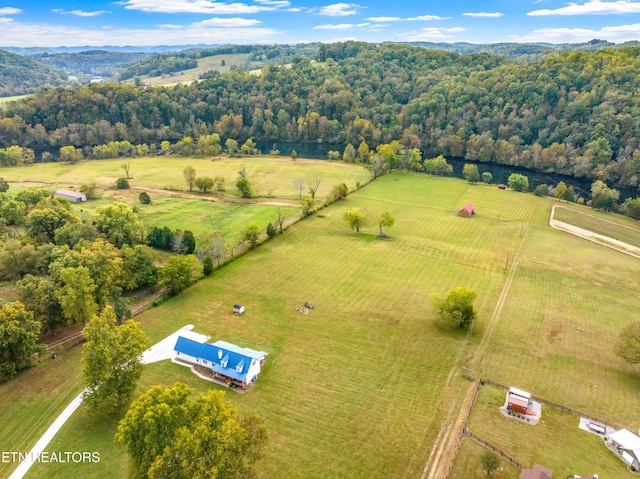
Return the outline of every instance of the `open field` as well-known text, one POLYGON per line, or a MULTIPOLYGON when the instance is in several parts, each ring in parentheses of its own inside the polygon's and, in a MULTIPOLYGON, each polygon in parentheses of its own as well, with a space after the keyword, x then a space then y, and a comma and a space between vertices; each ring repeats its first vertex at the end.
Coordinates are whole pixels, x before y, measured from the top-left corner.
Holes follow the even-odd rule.
MULTIPOLYGON (((536 462, 552 470, 554 477, 565 478, 572 474, 577 474, 583 477, 591 477, 592 473, 597 473, 602 477, 612 478, 633 477, 627 470, 626 465, 608 449, 601 438, 578 428, 579 417, 543 405, 541 422, 534 426, 503 416, 498 409, 504 404, 506 392, 484 385, 480 390, 469 421, 469 431, 503 451, 507 451, 509 456, 529 468, 536 462)), ((463 443, 472 440, 466 438, 463 443)))
MULTIPOLYGON (((248 157, 234 158, 220 157, 212 161, 211 159, 162 156, 161 157, 125 158, 106 160, 87 160, 77 164, 55 163, 38 164, 1 170, 2 177, 9 182, 40 182, 45 186, 60 188, 77 187, 85 183, 94 182, 101 188, 114 188, 116 179, 125 176, 121 165, 126 162, 132 163, 130 173, 133 179, 129 180, 131 186, 188 191, 183 175, 183 169, 187 166, 194 166, 198 176, 221 176, 225 178, 226 195, 239 197, 235 185, 240 169, 245 166, 258 196, 268 196, 298 199, 298 194, 293 183, 296 178, 321 177, 322 181, 316 198, 324 198, 331 190, 334 185, 344 182, 353 189, 357 182, 366 183, 370 177, 370 173, 360 166, 335 162, 312 160, 294 160, 282 157, 248 157)), ((305 186, 304 196, 308 196, 305 186)))
POLYGON ((574 207, 562 205, 555 208, 554 218, 560 221, 630 244, 640 248, 640 223, 637 221, 624 216, 604 213, 596 210, 579 210, 574 207))
MULTIPOLYGON (((217 70, 222 73, 230 70, 232 66, 237 67, 242 67, 246 65, 250 54, 221 54, 198 59, 198 65, 196 68, 180 71, 181 75, 174 76, 170 74, 154 77, 144 75, 139 77, 144 84, 152 86, 172 86, 179 83, 188 84, 199 79, 202 74, 210 70, 217 70), (224 59, 225 65, 220 65, 224 59)), ((259 62, 251 62, 251 69, 262 64, 259 62)))
MULTIPOLYGON (((151 193, 152 203, 148 205, 140 204, 138 200, 139 191, 131 190, 115 190, 109 192, 100 199, 72 205, 73 210, 81 216, 90 214, 98 207, 118 200, 137 207, 139 216, 147 232, 154 226, 162 227, 167 226, 172 230, 179 229, 192 231, 198 240, 203 239, 214 231, 221 233, 226 237, 229 244, 233 245, 239 242, 240 231, 251 223, 257 223, 263 230, 271 221, 273 224, 275 214, 278 207, 274 206, 215 202, 173 197, 151 193)), ((281 207, 282 214, 289 216, 296 212, 298 207, 281 207)))
POLYGON ((23 98, 27 97, 29 95, 17 95, 19 96, 0 97, 0 109, 4 108, 6 104, 20 99, 23 98))
MULTIPOLYGON (((443 407, 460 404, 469 383, 457 377, 456 364, 478 370, 481 376, 515 386, 635 430, 640 424, 639 377, 611 352, 620 328, 633 318, 640 298, 640 261, 549 228, 546 223, 553 200, 452 179, 413 174, 396 174, 383 177, 343 201, 337 202, 168 301, 138 317, 154 343, 187 323, 196 324, 196 331, 270 353, 255 390, 243 395, 228 393, 229 399, 243 410, 263 416, 272 437, 259 469, 259 477, 420 477, 442 423, 443 407), (463 330, 437 319, 430 307, 430 296, 461 285, 477 292, 478 318, 468 341, 463 330), (348 230, 341 212, 356 205, 365 209, 372 221, 358 236, 348 230), (375 240, 377 216, 388 209, 398 220, 388 232, 391 240, 375 240), (469 201, 476 206, 477 216, 468 220, 457 216, 458 208, 469 201), (307 300, 317 305, 307 316, 294 311, 307 300), (233 303, 244 303, 248 311, 240 318, 231 313, 233 303), (448 390, 443 389, 453 371, 448 390)), ((543 441, 566 442, 564 451, 584 434, 562 414, 545 409, 542 423, 525 431, 553 431, 554 437, 541 436, 533 449, 524 451, 517 441, 526 440, 521 430, 498 414, 494 422, 492 389, 483 386, 471 416, 470 431, 504 449, 521 463, 557 461, 559 456, 543 451, 543 441)), ((72 450, 81 444, 97 449, 106 460, 86 471, 85 477, 124 477, 123 452, 111 441, 116 421, 90 420, 81 410, 55 439, 56 450, 72 450)), ((79 363, 70 361, 63 370, 51 361, 0 387, 0 408, 20 395, 11 391, 17 380, 25 389, 43 373, 55 378, 56 399, 64 392, 69 398, 81 391, 79 363)), ((7 431, 21 431, 23 422, 43 429, 64 406, 42 410, 39 395, 31 395, 7 419, 7 431), (25 417, 30 407, 45 418, 25 417)), ((141 390, 148 385, 182 380, 206 389, 210 384, 190 376, 187 369, 166 363, 146 367, 141 390)), ((474 474, 482 451, 464 439, 455 474, 474 474)), ((5 450, 28 450, 38 433, 20 437, 1 430, 0 445, 5 450)), ((77 477, 71 472, 39 466, 37 477, 77 477)), ((575 463, 582 475, 594 472, 575 463)), ((594 446, 578 446, 590 454, 594 446)), ((603 456, 602 471, 610 464, 603 456)), ((628 477, 623 469, 616 477, 628 477)))

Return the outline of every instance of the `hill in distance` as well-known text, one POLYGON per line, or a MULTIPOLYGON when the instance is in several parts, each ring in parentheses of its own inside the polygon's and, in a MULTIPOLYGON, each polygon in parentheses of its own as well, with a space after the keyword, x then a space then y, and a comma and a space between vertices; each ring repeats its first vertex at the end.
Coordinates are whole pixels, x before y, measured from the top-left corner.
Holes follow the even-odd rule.
POLYGON ((67 84, 68 76, 65 72, 17 54, 0 50, 0 97, 30 94, 35 92, 47 86, 61 86, 67 84))

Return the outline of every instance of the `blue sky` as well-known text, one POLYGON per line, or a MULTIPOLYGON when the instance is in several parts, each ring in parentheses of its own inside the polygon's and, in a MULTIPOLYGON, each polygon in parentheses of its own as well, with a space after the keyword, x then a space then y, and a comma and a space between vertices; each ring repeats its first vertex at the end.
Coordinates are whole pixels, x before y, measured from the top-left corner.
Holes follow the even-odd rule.
POLYGON ((354 2, 342 2, 299 0, 121 0, 117 1, 83 0, 46 1, 36 0, 0 0, 0 46, 163 45, 239 43, 294 43, 314 41, 338 41, 350 39, 375 42, 390 41, 415 41, 488 43, 503 42, 581 42, 596 38, 617 42, 640 39, 640 0, 584 0, 571 3, 553 0, 470 0, 428 1, 382 0, 354 2))

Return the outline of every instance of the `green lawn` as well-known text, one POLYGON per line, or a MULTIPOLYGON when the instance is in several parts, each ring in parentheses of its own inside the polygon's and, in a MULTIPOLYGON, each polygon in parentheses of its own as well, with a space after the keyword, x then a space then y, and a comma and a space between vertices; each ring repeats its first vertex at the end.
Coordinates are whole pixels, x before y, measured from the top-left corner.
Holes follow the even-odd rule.
MULTIPOLYGON (((186 166, 194 166, 198 176, 221 176, 225 178, 226 195, 238 197, 235 182, 242 167, 246 168, 258 196, 297 199, 298 195, 293 183, 295 179, 319 176, 323 179, 315 197, 323 199, 335 185, 344 182, 353 189, 358 181, 364 185, 370 177, 370 172, 360 166, 335 162, 315 160, 293 160, 281 157, 253 157, 231 158, 221 157, 217 160, 168 156, 155 157, 103 160, 88 160, 75 164, 57 163, 35 164, 21 167, 1 168, 0 174, 7 182, 37 182, 57 188, 76 187, 86 183, 94 182, 101 188, 114 188, 116 179, 124 176, 123 164, 128 161, 131 163, 130 175, 134 178, 129 181, 131 186, 188 191, 187 185, 184 179, 183 170, 186 166)), ((309 196, 305 186, 304 196, 309 196)))
MULTIPOLYGON (((633 430, 639 426, 638 377, 611 352, 618 331, 637 311, 640 283, 640 261, 551 229, 546 224, 553 200, 452 179, 413 174, 395 174, 380 178, 344 201, 337 202, 168 301, 138 317, 154 342, 188 323, 196 324, 196 331, 269 353, 266 367, 252 393, 241 395, 229 392, 228 397, 243 410, 263 416, 272 438, 259 468, 259 477, 420 477, 443 418, 442 408, 449 403, 460 404, 462 394, 453 382, 454 395, 443 389, 455 362, 480 371, 481 375, 611 419, 633 430), (465 331, 436 318, 430 308, 430 296, 461 285, 477 292, 478 317, 469 343, 465 343, 465 331), (366 209, 371 222, 359 235, 349 231, 341 213, 354 205, 366 209), (397 219, 396 225, 388 230, 391 240, 375 240, 377 218, 388 209, 397 219), (476 206, 475 218, 458 218, 458 209, 468 201, 476 206), (306 316, 294 310, 308 300, 317 306, 306 316), (244 303, 248 311, 239 318, 231 313, 233 303, 244 303), (504 307, 494 313, 505 284, 504 307)), ((116 421, 90 419, 81 411, 62 431, 55 446, 64 451, 82 444, 99 450, 105 460, 81 473, 89 477, 124 477, 124 453, 111 442, 116 421)), ((173 364, 160 364, 146 367, 143 386, 184 380, 203 388, 210 386, 173 364)), ((49 363, 16 380, 28 384, 40 368, 49 368, 59 390, 79 392, 79 363, 69 363, 63 374, 49 363)), ((516 443, 504 443, 514 458, 526 464, 556 460, 540 446, 523 453, 516 443)), ((476 474, 479 451, 464 442, 456 474, 476 474)), ((28 450, 37 434, 16 438, 1 430, 0 445, 11 444, 7 450, 28 450)), ((55 416, 56 410, 39 410, 38 396, 24 401, 17 410, 33 409, 49 418, 40 420, 43 426, 55 416)), ((562 441, 572 445, 579 437, 568 427, 554 427, 554 445, 562 441)), ((75 471, 64 472, 41 466, 38 477, 78 477, 75 471)), ((0 407, 12 399, 11 384, 0 386, 0 407)), ((21 431, 20 417, 8 416, 8 430, 21 431)), ((484 388, 471 419, 482 413, 484 388)), ((595 455, 603 472, 610 462, 595 455)), ((483 438, 483 429, 471 429, 483 438)), ((580 469, 582 476, 593 471, 580 469)))
MULTIPOLYGON (((448 479, 458 479, 481 478, 486 476, 482 468, 481 461, 482 457, 488 450, 470 439, 464 439, 461 443, 457 457, 450 475, 448 479)), ((517 479, 521 471, 500 457, 500 463, 501 471, 496 471, 491 477, 494 479, 517 479)))
MULTIPOLYGON (((138 192, 134 190, 117 190, 105 195, 100 199, 72 205, 73 209, 81 216, 90 214, 98 207, 116 201, 122 201, 128 204, 136 205, 138 214, 148 232, 153 226, 168 227, 172 230, 179 229, 192 231, 197 239, 203 239, 216 230, 226 236, 228 244, 234 245, 240 242, 240 231, 248 225, 255 222, 264 230, 269 223, 273 222, 278 207, 274 206, 202 201, 202 200, 173 197, 151 193, 152 203, 148 205, 140 204, 138 200, 138 192)), ((289 216, 295 213, 299 209, 294 207, 280 207, 283 214, 289 216)))
POLYGON ((469 421, 469 430, 477 436, 509 454, 514 459, 527 467, 532 467, 534 461, 554 471, 552 477, 565 478, 572 474, 577 474, 583 477, 591 477, 592 473, 597 473, 602 477, 628 478, 635 477, 627 471, 626 465, 607 448, 601 438, 578 428, 579 417, 543 405, 542 418, 538 424, 534 426, 503 416, 498 409, 504 404, 506 392, 484 385, 480 390, 469 421))
POLYGON ((621 241, 635 246, 640 247, 640 222, 617 214, 607 213, 582 207, 568 206, 556 207, 554 215, 554 219, 621 241))

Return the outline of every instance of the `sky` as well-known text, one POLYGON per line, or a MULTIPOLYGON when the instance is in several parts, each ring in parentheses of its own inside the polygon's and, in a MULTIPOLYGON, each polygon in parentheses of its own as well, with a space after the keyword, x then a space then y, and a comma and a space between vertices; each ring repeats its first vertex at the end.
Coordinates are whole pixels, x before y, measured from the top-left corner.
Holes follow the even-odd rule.
POLYGON ((618 43, 630 40, 640 40, 640 0, 584 0, 571 3, 553 0, 461 0, 435 1, 378 0, 334 3, 318 0, 122 0, 117 1, 85 0, 44 1, 40 0, 0 0, 0 46, 22 47, 160 45, 277 43, 327 42, 353 40, 372 42, 397 41, 461 42, 482 43, 515 42, 578 43, 597 38, 618 43))

